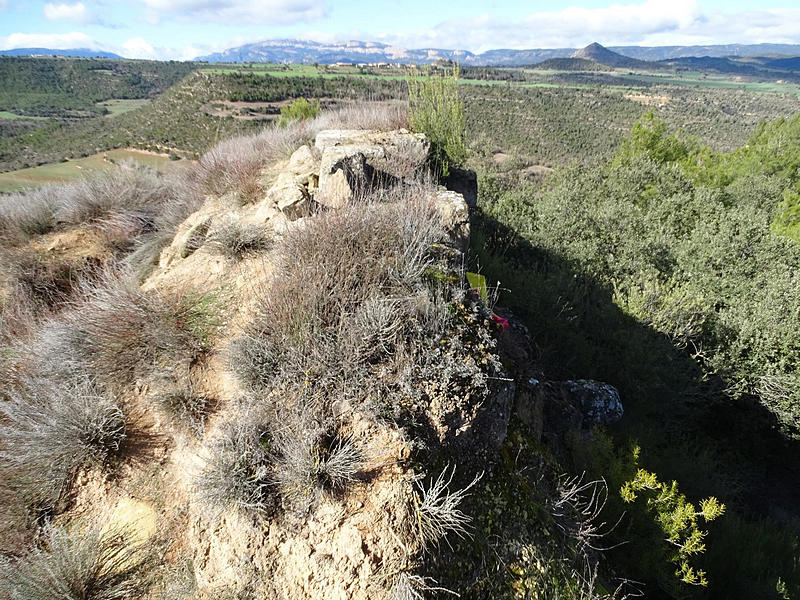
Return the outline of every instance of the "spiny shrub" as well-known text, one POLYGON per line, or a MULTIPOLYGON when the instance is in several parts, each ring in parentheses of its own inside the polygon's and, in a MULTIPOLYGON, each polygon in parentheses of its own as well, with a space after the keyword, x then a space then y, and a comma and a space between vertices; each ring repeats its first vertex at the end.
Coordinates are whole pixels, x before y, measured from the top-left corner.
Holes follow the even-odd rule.
POLYGON ((455 475, 455 466, 448 475, 446 467, 439 475, 426 486, 418 480, 413 495, 414 518, 420 543, 423 549, 428 549, 432 546, 436 545, 450 533, 463 537, 467 535, 467 527, 471 519, 458 508, 470 490, 480 480, 481 475, 476 476, 471 483, 461 489, 451 491, 450 487, 455 475))
POLYGON ((24 289, 11 288, 0 306, 0 358, 10 358, 14 353, 13 346, 17 340, 30 336, 37 322, 45 316, 41 306, 30 297, 24 289))
POLYGON ((31 507, 46 508, 53 506, 69 489, 73 479, 80 469, 89 465, 101 465, 120 448, 126 434, 126 418, 119 406, 112 400, 99 392, 86 380, 57 384, 44 380, 29 380, 19 390, 6 390, 7 397, 0 406, 4 421, 0 425, 0 457, 4 476, 31 507))
POLYGON ((204 245, 206 241, 210 224, 207 220, 196 224, 192 226, 188 233, 185 241, 180 249, 180 254, 181 258, 186 258, 204 245))
POLYGON ((141 283, 157 264, 162 249, 170 244, 179 225, 193 212, 199 208, 203 198, 202 189, 196 173, 196 167, 180 168, 175 167, 164 178, 164 184, 169 190, 168 199, 161 205, 150 226, 133 239, 127 254, 121 261, 124 268, 132 273, 141 283))
POLYGON ((243 333, 231 342, 228 348, 228 363, 229 367, 236 377, 248 388, 252 390, 262 389, 277 377, 284 352, 282 346, 266 333, 261 324, 253 324, 243 333))
POLYGON ((390 600, 425 600, 427 593, 446 592, 454 594, 452 591, 436 586, 436 582, 432 579, 402 571, 394 576, 389 591, 389 596, 390 600))
POLYGON ((98 525, 91 525, 84 530, 47 526, 44 531, 42 547, 19 559, 0 564, 0 598, 12 600, 22 599, 29 600, 123 600, 141 598, 147 586, 148 569, 153 564, 153 551, 150 544, 134 541, 131 534, 124 530, 107 530, 98 525))
POLYGON ((246 224, 231 222, 223 225, 213 232, 210 241, 214 250, 227 258, 233 260, 240 260, 247 255, 265 251, 271 247, 273 240, 270 230, 265 226, 254 224, 246 224))
MULTIPOLYGON (((481 402, 488 391, 488 374, 501 368, 492 354, 493 343, 485 310, 475 303, 466 306, 460 278, 452 265, 455 257, 431 198, 436 189, 422 184, 400 188, 340 210, 322 213, 309 220, 302 231, 289 231, 276 250, 275 274, 267 287, 257 293, 251 321, 230 345, 227 359, 231 370, 251 392, 261 394, 270 389, 290 390, 298 398, 310 395, 345 400, 354 405, 365 402, 380 415, 411 425, 429 421, 423 413, 433 394, 456 396, 464 401, 481 402), (297 373, 305 373, 304 390, 296 389, 297 373)), ((311 454, 314 444, 306 444, 306 456, 311 454)))
POLYGON ((49 316, 51 317, 32 324, 27 333, 10 344, 10 355, 16 371, 23 375, 40 376, 54 382, 84 379, 88 376, 94 376, 86 360, 80 335, 62 316, 49 316))
POLYGON ((110 225, 116 222, 118 228, 130 228, 141 230, 148 227, 162 205, 169 201, 170 191, 159 174, 154 170, 130 163, 111 170, 81 179, 65 188, 62 192, 56 214, 57 223, 75 224, 93 221, 104 221, 110 225))

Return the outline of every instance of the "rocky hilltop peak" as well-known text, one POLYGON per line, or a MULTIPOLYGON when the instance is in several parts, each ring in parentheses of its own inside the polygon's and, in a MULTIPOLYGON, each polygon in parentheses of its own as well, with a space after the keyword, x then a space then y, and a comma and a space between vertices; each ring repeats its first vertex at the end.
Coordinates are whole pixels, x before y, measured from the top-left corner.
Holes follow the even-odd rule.
MULTIPOLYGON (((0 566, 11 590, 27 590, 41 565, 91 561, 99 569, 125 569, 111 581, 100 582, 122 598, 416 598, 441 586, 461 589, 464 564, 477 573, 488 558, 535 569, 539 562, 519 550, 541 534, 541 523, 526 512, 533 506, 555 506, 558 488, 542 452, 562 452, 561 440, 619 420, 623 412, 617 391, 593 381, 544 382, 534 368, 526 329, 509 313, 495 314, 485 279, 463 270, 470 232, 470 206, 476 194, 474 174, 452 169, 445 186, 430 169, 431 145, 426 136, 403 129, 323 127, 327 118, 220 143, 178 185, 126 166, 92 189, 110 213, 85 224, 79 200, 58 218, 74 228, 20 241, 50 260, 87 261, 87 278, 74 300, 31 325, 3 356, 3 442, 17 451, 3 453, 2 539, 16 558, 0 566), (112 269, 114 253, 138 225, 158 252, 143 242, 125 260, 141 269, 112 269), (46 552, 26 552, 31 510, 51 512, 56 518, 41 531, 46 552)), ((552 532, 575 525, 560 508, 552 532)), ((513 584, 487 580, 487 590, 513 584)), ((17 292, 6 285, 5 299, 17 292)))
POLYGON ((622 67, 624 68, 638 66, 646 66, 646 62, 633 59, 608 49, 597 42, 594 42, 572 53, 571 58, 590 60, 600 64, 612 67, 622 67))

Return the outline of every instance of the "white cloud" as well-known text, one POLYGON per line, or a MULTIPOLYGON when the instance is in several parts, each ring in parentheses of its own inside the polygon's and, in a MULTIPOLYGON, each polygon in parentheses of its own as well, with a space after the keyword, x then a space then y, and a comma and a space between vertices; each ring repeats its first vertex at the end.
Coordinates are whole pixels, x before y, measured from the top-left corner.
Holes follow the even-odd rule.
POLYGON ((85 5, 81 2, 73 4, 64 4, 48 3, 43 6, 43 14, 46 19, 51 20, 58 20, 67 19, 85 22, 89 21, 91 16, 85 5))
POLYGON ((7 36, 0 36, 0 49, 27 48, 36 47, 58 49, 89 48, 92 49, 103 49, 94 40, 84 33, 78 32, 72 32, 63 34, 40 34, 14 33, 7 36))
POLYGON ((127 58, 150 59, 163 58, 150 43, 140 37, 127 40, 122 46, 122 55, 127 58))
POLYGON ((207 44, 191 44, 179 47, 154 46, 144 38, 138 37, 127 40, 121 47, 111 49, 115 52, 126 58, 187 61, 199 56, 221 51, 247 43, 248 39, 237 37, 226 41, 207 44))
POLYGON ((165 17, 187 22, 210 22, 223 24, 272 24, 279 25, 313 21, 324 17, 326 0, 139 0, 148 10, 147 19, 153 23, 165 17))
POLYGON ((479 52, 494 48, 511 48, 515 49, 581 47, 596 40, 605 45, 670 45, 748 43, 800 43, 800 9, 768 9, 727 13, 706 13, 697 0, 647 0, 635 3, 615 4, 600 8, 569 7, 558 10, 534 12, 511 21, 486 15, 449 20, 413 33, 357 34, 350 32, 338 39, 379 39, 384 42, 405 47, 459 48, 479 52))
POLYGON ((0 10, 5 10, 8 6, 8 1, 6 0, 0 0, 0 10))

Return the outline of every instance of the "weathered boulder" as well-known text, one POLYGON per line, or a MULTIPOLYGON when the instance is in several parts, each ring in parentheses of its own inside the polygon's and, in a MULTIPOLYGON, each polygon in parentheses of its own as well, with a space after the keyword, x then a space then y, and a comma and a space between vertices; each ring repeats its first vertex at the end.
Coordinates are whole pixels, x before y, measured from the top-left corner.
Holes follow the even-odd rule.
POLYGON ((296 173, 315 172, 318 167, 318 161, 315 157, 313 152, 309 146, 303 145, 292 154, 289 160, 287 167, 291 172, 296 173))
POLYGON ((378 156, 383 150, 379 148, 347 146, 327 149, 323 155, 320 173, 319 188, 316 199, 320 204, 332 208, 338 208, 349 203, 361 193, 369 191, 376 184, 376 175, 375 170, 367 161, 367 156, 359 150, 364 150, 374 156, 378 156))
POLYGON ((469 212, 469 208, 462 195, 453 191, 442 189, 437 192, 433 200, 437 210, 441 216, 443 225, 445 229, 450 236, 457 248, 463 252, 468 248, 470 232, 469 212))
POLYGON ((310 207, 310 201, 309 192, 307 186, 297 180, 297 176, 292 173, 283 172, 279 174, 277 179, 267 192, 266 197, 267 204, 275 205, 289 220, 294 220, 308 214, 310 207))
POLYGON ((624 414, 624 410, 617 389, 608 384, 591 380, 573 380, 562 382, 562 386, 580 409, 583 416, 583 426, 590 425, 592 426, 612 424, 620 420, 624 414))
POLYGON ((326 164, 330 165, 346 155, 361 152, 366 156, 368 163, 379 171, 384 172, 392 176, 402 178, 427 169, 430 156, 430 143, 424 134, 411 132, 401 129, 396 131, 384 132, 365 130, 327 130, 318 133, 315 142, 315 149, 323 156, 320 171, 321 176, 328 171, 326 164), (326 153, 329 158, 325 158, 326 153))
POLYGON ((171 244, 161 252, 159 263, 159 268, 166 268, 176 262, 186 258, 202 246, 207 235, 212 218, 210 213, 201 209, 189 216, 179 228, 171 244))
POLYGON ((366 143, 370 135, 375 134, 375 130, 325 130, 321 131, 316 135, 314 148, 322 152, 331 147, 366 143))
POLYGON ((539 441, 545 432, 556 439, 561 439, 565 433, 572 431, 590 430, 601 425, 609 425, 620 420, 624 412, 618 391, 611 385, 593 380, 541 381, 532 379, 520 389, 515 402, 515 410, 518 417, 528 428, 529 432, 539 441))
POLYGON ((286 172, 294 175, 294 180, 297 184, 306 187, 310 192, 318 187, 320 164, 320 160, 312 149, 308 146, 304 145, 294 152, 287 163, 286 172))

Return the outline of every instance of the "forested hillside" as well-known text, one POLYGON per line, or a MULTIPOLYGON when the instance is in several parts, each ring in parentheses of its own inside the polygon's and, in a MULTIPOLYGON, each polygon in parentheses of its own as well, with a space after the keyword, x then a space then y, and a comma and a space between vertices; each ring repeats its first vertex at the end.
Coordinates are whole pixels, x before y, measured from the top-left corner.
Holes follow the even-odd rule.
POLYGON ((113 99, 151 98, 163 92, 195 69, 192 63, 93 59, 2 57, 0 61, 0 110, 26 116, 69 117, 90 116, 103 113, 103 109, 95 105, 98 101, 113 99))
POLYGON ((756 598, 775 597, 776 587, 793 597, 800 589, 797 507, 800 503, 800 360, 800 246, 797 240, 797 195, 800 116, 760 125, 740 149, 719 154, 695 139, 675 136, 652 113, 639 120, 614 157, 590 169, 561 168, 546 185, 512 183, 498 175, 482 179, 479 224, 472 246, 478 264, 508 292, 500 298, 524 318, 539 349, 542 371, 555 378, 590 377, 613 383, 627 400, 625 418, 609 438, 573 447, 572 468, 607 478, 612 489, 618 489, 642 467, 677 485, 692 498, 716 497, 725 503, 729 513, 711 526, 706 555, 699 560, 708 572, 709 585, 706 592, 677 584, 659 562, 658 532, 649 530, 645 504, 611 503, 612 511, 626 511, 631 518, 611 538, 626 545, 609 553, 631 578, 655 584, 666 597, 756 598))
POLYGON ((256 101, 270 102, 300 97, 343 99, 379 99, 403 96, 404 82, 337 77, 333 78, 300 77, 280 78, 264 75, 249 75, 203 72, 195 72, 145 106, 110 119, 88 119, 66 122, 59 120, 36 122, 24 128, 8 129, 9 135, 0 138, 0 171, 17 169, 62 160, 69 157, 84 156, 107 149, 132 146, 137 148, 167 152, 186 157, 197 157, 217 141, 238 133, 257 131, 264 126, 263 121, 214 115, 212 105, 217 102, 256 101))

